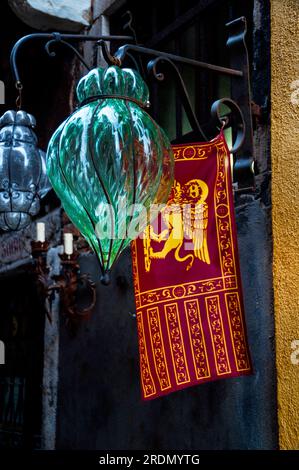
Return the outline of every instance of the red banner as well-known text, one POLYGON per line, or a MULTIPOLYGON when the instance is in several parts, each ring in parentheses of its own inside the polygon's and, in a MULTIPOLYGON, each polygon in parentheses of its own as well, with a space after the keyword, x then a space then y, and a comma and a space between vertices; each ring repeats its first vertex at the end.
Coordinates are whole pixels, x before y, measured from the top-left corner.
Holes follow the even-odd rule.
POLYGON ((139 344, 140 370, 143 399, 152 399, 194 385, 213 380, 250 374, 252 370, 247 341, 238 255, 229 152, 222 131, 219 136, 207 143, 197 143, 173 146, 175 161, 175 180, 167 205, 153 224, 147 228, 143 239, 139 238, 132 242, 132 255, 139 344))

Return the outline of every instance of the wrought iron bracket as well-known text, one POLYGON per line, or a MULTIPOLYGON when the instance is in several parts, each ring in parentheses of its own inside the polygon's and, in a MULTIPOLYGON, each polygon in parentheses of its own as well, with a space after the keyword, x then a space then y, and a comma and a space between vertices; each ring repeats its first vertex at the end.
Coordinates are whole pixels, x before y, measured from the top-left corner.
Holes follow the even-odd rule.
POLYGON ((254 179, 255 169, 253 143, 253 128, 252 123, 251 100, 250 77, 248 53, 246 44, 247 24, 245 16, 225 24, 229 32, 229 36, 227 42, 227 46, 230 52, 230 63, 231 67, 235 67, 242 72, 242 80, 237 80, 235 76, 231 78, 231 98, 237 103, 241 110, 246 128, 243 144, 235 159, 234 166, 234 178, 238 183, 238 191, 246 192, 254 189, 255 183, 255 177, 254 179))
POLYGON ((15 86, 18 91, 17 103, 21 103, 22 99, 22 91, 23 87, 17 63, 20 49, 27 43, 33 40, 38 40, 45 41, 45 52, 51 57, 55 57, 57 53, 53 50, 53 46, 60 44, 72 50, 72 51, 83 65, 89 70, 91 69, 83 57, 71 42, 73 41, 78 42, 98 42, 99 40, 108 41, 129 41, 133 39, 131 36, 121 35, 105 35, 101 36, 73 34, 64 34, 57 32, 50 33, 34 33, 21 37, 13 46, 10 56, 10 63, 15 82, 15 86))
POLYGON ((74 333, 77 329, 82 320, 89 319, 96 302, 96 285, 90 278, 88 274, 80 274, 78 259, 78 252, 71 255, 64 254, 60 255, 62 270, 59 275, 50 276, 49 269, 47 265, 47 252, 49 245, 47 242, 42 243, 33 241, 31 244, 32 250, 32 256, 34 261, 33 270, 36 276, 39 293, 45 301, 46 314, 49 321, 52 322, 51 309, 51 305, 54 292, 58 292, 60 299, 60 311, 66 322, 67 327, 74 333), (85 286, 90 298, 88 304, 84 307, 77 306, 77 296, 78 288, 81 283, 85 286))
MULTIPOLYGON (((158 68, 171 69, 170 76, 175 78, 179 93, 188 118, 194 133, 195 138, 207 140, 206 128, 210 133, 215 133, 215 128, 231 126, 233 130, 233 143, 231 151, 234 155, 234 179, 238 184, 238 191, 252 191, 254 187, 254 176, 255 170, 253 146, 253 133, 251 103, 248 53, 245 40, 247 31, 246 18, 242 17, 227 24, 229 35, 227 43, 230 53, 230 67, 224 67, 148 48, 132 43, 127 43, 118 48, 114 56, 110 52, 107 45, 107 41, 131 41, 135 39, 131 36, 98 36, 74 34, 48 33, 36 33, 25 36, 18 40, 11 51, 11 65, 19 95, 19 100, 21 100, 22 85, 17 64, 17 59, 20 48, 30 40, 39 39, 45 41, 45 50, 51 57, 57 53, 52 49, 54 45, 60 44, 71 49, 80 61, 89 69, 88 65, 77 49, 73 46, 72 41, 78 42, 83 41, 95 41, 101 48, 103 56, 109 65, 123 66, 125 59, 129 58, 137 69, 142 65, 141 56, 146 57, 148 61, 147 70, 158 81, 164 80, 164 74, 158 68), (231 97, 220 97, 211 107, 211 121, 204 125, 200 125, 191 104, 189 95, 177 65, 185 65, 230 77, 231 81, 231 97), (221 111, 224 103, 231 111, 222 116, 221 111)), ((132 20, 130 16, 130 26, 132 20)))
POLYGON ((120 47, 113 56, 110 53, 104 40, 98 42, 107 63, 111 65, 117 63, 122 66, 127 56, 136 63, 138 63, 133 55, 151 57, 146 69, 159 81, 165 80, 164 73, 157 71, 158 66, 171 69, 171 76, 175 78, 179 93, 193 132, 196 137, 207 139, 205 129, 211 129, 212 125, 221 125, 225 120, 225 127, 231 126, 233 130, 233 136, 234 142, 230 152, 234 154, 234 179, 238 184, 237 191, 242 192, 252 191, 254 187, 254 175, 255 171, 253 143, 253 132, 251 106, 251 99, 248 52, 246 44, 247 24, 245 16, 226 24, 229 36, 226 44, 230 52, 230 64, 231 68, 215 65, 133 44, 126 44, 120 47), (176 64, 190 66, 230 77, 231 81, 231 96, 221 98, 212 104, 211 110, 212 120, 204 126, 200 125, 195 114, 182 77, 176 64), (231 110, 229 115, 221 115, 221 110, 223 103, 231 110))

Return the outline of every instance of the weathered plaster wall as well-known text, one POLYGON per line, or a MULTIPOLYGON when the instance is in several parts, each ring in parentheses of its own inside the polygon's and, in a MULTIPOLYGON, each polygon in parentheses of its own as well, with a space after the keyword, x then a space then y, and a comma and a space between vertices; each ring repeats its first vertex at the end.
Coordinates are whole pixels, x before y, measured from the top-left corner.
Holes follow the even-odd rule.
POLYGON ((53 0, 49 1, 39 0, 7 0, 10 6, 14 12, 23 22, 32 27, 39 30, 78 31, 90 26, 92 19, 92 14, 93 2, 90 0, 53 0))
POLYGON ((298 244, 299 172, 298 160, 299 152, 299 103, 295 93, 291 92, 292 83, 299 79, 299 0, 272 0, 271 5, 272 35, 271 39, 272 67, 272 173, 274 268, 274 287, 278 386, 278 403, 280 438, 280 445, 282 449, 299 449, 299 365, 293 364, 291 360, 291 343, 299 338, 299 307, 298 303, 299 269, 298 244))

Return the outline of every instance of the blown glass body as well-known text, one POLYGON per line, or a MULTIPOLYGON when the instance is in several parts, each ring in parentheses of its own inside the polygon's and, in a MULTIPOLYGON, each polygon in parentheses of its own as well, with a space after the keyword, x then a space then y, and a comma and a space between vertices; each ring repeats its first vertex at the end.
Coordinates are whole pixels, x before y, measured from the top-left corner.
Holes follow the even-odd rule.
POLYGON ((0 119, 0 228, 4 231, 15 231, 24 228, 30 223, 33 216, 37 215, 40 209, 40 199, 48 192, 51 187, 46 174, 46 168, 45 153, 37 147, 37 138, 33 130, 36 124, 34 116, 23 111, 18 111, 8 110, 0 119))
POLYGON ((77 96, 81 106, 55 131, 49 144, 47 154, 47 171, 54 189, 58 195, 67 214, 86 239, 97 255, 104 275, 108 272, 120 254, 147 224, 151 204, 166 203, 173 181, 173 154, 169 140, 163 131, 144 109, 147 105, 149 97, 148 87, 136 71, 112 66, 105 69, 100 68, 94 69, 81 79, 77 87, 77 96))

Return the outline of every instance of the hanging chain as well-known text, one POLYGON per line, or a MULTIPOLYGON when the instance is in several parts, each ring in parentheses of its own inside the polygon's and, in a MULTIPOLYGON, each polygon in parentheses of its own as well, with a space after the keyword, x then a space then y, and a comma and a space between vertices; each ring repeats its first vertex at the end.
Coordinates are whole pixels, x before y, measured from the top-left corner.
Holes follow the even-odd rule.
POLYGON ((15 85, 15 86, 18 91, 18 96, 17 96, 15 104, 18 111, 21 110, 22 104, 22 94, 23 86, 21 82, 19 81, 17 81, 15 85))

